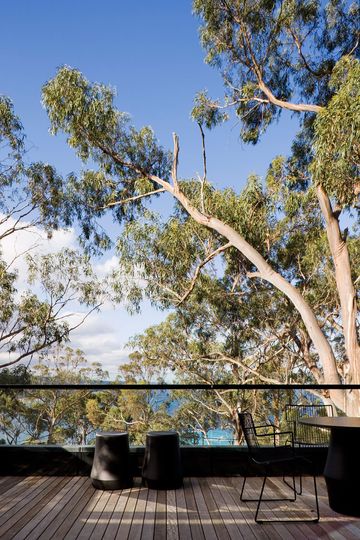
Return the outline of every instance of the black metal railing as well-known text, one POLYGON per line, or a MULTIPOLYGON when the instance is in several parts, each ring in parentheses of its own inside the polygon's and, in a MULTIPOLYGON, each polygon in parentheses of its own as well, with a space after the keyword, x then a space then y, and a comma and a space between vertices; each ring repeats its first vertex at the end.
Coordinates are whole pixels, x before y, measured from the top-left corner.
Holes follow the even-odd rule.
POLYGON ((360 390, 360 384, 281 384, 249 384, 204 384, 184 384, 154 383, 135 384, 119 383, 96 383, 64 384, 45 383, 37 384, 12 384, 0 383, 0 389, 14 389, 23 390, 40 389, 79 390, 83 389, 96 390, 192 390, 254 390, 315 390, 360 390))

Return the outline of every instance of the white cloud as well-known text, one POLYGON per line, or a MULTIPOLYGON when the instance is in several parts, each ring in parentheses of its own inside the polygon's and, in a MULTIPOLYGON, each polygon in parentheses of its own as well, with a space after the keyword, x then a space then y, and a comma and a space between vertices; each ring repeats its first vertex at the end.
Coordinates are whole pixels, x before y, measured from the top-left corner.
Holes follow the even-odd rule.
MULTIPOLYGON (((159 323, 164 319, 166 314, 151 308, 149 303, 145 303, 141 314, 130 316, 122 305, 114 306, 107 301, 100 311, 91 313, 87 319, 75 330, 71 334, 70 346, 74 348, 80 348, 85 354, 88 361, 101 363, 103 369, 108 370, 112 380, 117 374, 119 365, 126 362, 130 351, 126 348, 126 344, 130 337, 143 331, 150 325, 159 323)), ((24 254, 30 250, 33 255, 39 254, 54 253, 64 248, 77 248, 76 230, 72 229, 55 231, 51 239, 47 238, 46 233, 39 228, 33 227, 25 231, 19 231, 4 238, 1 242, 2 257, 18 271, 17 287, 20 295, 28 286, 26 278, 27 274, 27 267, 24 254)), ((100 278, 105 278, 106 274, 115 269, 118 263, 115 255, 111 254, 101 259, 94 261, 93 266, 96 273, 100 278)), ((76 324, 85 314, 82 307, 74 304, 70 320, 70 324, 76 324)), ((0 353, 0 363, 9 359, 8 354, 0 353)), ((9 220, 7 226, 12 225, 9 220)))
MULTIPOLYGON (((30 227, 24 230, 19 230, 2 239, 1 244, 2 257, 12 268, 18 272, 18 277, 17 284, 20 291, 27 288, 27 271, 26 254, 30 253, 34 256, 57 252, 64 248, 75 248, 76 244, 76 235, 74 229, 65 230, 61 229, 54 232, 52 237, 48 238, 46 233, 38 227, 30 227)), ((15 225, 15 221, 10 218, 7 222, 0 225, 0 234, 15 225)), ((21 223, 17 225, 26 225, 26 223, 21 223)), ((2 216, 0 213, 0 221, 2 216)))
POLYGON ((82 325, 71 334, 71 347, 80 349, 84 352, 88 362, 99 362, 104 370, 108 370, 111 379, 115 378, 118 373, 119 366, 127 361, 129 352, 124 345, 128 337, 125 333, 122 333, 117 330, 117 323, 118 315, 113 311, 110 316, 106 313, 101 312, 93 313, 88 317, 82 325))
POLYGON ((118 259, 115 255, 111 256, 111 257, 94 264, 93 268, 96 273, 100 278, 105 276, 114 270, 118 267, 118 259))

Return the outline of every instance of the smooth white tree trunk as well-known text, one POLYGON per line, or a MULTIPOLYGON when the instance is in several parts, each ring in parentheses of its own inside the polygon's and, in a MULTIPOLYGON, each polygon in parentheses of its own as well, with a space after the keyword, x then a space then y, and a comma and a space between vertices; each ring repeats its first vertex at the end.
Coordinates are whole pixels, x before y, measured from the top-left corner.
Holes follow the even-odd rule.
MULTIPOLYGON (((335 356, 331 347, 320 327, 312 309, 296 288, 272 268, 257 250, 252 246, 236 231, 231 227, 217 218, 205 215, 192 205, 185 195, 180 191, 176 182, 174 186, 155 176, 150 176, 152 180, 160 185, 178 200, 193 219, 198 223, 216 231, 225 238, 257 268, 256 276, 267 281, 286 295, 293 304, 300 314, 305 326, 319 357, 323 370, 324 377, 318 383, 325 382, 329 384, 340 384, 341 380, 337 369, 335 356)), ((330 390, 332 401, 343 411, 347 409, 345 392, 341 390, 330 390)))

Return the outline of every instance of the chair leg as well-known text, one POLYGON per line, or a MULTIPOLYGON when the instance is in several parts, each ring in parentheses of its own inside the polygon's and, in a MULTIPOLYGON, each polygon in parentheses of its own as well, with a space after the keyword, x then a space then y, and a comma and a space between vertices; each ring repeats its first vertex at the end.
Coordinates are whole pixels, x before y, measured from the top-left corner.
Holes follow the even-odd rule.
POLYGON ((284 475, 283 477, 283 481, 288 487, 294 491, 294 500, 296 500, 296 495, 302 495, 303 486, 302 483, 302 471, 300 470, 298 475, 299 477, 299 488, 297 491, 296 486, 295 475, 292 475, 293 481, 293 485, 290 485, 287 481, 284 475))
POLYGON ((297 494, 301 494, 296 491, 296 484, 295 475, 292 475, 292 484, 290 484, 286 479, 284 475, 283 478, 283 482, 293 491, 294 495, 295 496, 291 499, 286 499, 292 502, 295 502, 297 494))
POLYGON ((258 515, 260 507, 261 501, 262 503, 262 498, 266 482, 267 477, 265 474, 263 481, 260 494, 258 501, 258 502, 255 515, 255 522, 260 523, 262 523, 263 520, 258 520, 258 515))
MULTIPOLYGON (((313 478, 314 484, 314 491, 316 507, 316 518, 310 518, 304 519, 300 518, 288 519, 284 518, 272 519, 258 519, 258 516, 261 502, 268 500, 268 501, 272 501, 289 500, 289 499, 264 499, 262 498, 267 478, 265 475, 263 482, 255 514, 255 522, 260 524, 270 522, 310 522, 317 523, 320 519, 317 489, 316 478, 314 474, 313 478)), ((295 476, 293 476, 294 485, 293 489, 295 494, 297 493, 295 483, 295 476)), ((301 481, 301 486, 300 488, 302 492, 302 478, 301 481)), ((286 481, 285 484, 289 485, 286 481)), ((294 501, 290 499, 292 502, 294 501)))
POLYGON ((318 522, 320 518, 319 507, 318 498, 317 485, 316 481, 316 477, 314 474, 313 478, 314 484, 314 492, 315 496, 316 506, 317 519, 313 521, 318 522))
POLYGON ((247 478, 245 475, 244 478, 241 491, 240 496, 240 500, 242 501, 246 501, 246 499, 243 499, 243 494, 245 485, 247 478))
MULTIPOLYGON (((264 479, 261 490, 261 494, 260 496, 262 501, 267 502, 280 502, 284 501, 293 502, 297 499, 296 498, 295 477, 293 477, 293 486, 291 485, 284 479, 284 483, 290 487, 294 493, 294 497, 290 498, 289 497, 279 498, 263 498, 263 493, 266 481, 268 476, 266 473, 263 477, 264 479)), ((240 500, 244 502, 259 502, 259 498, 246 498, 243 496, 247 477, 245 476, 243 481, 242 488, 240 494, 240 500)))
POLYGON ((300 487, 298 493, 300 496, 302 493, 302 473, 300 470, 299 481, 299 485, 300 487))

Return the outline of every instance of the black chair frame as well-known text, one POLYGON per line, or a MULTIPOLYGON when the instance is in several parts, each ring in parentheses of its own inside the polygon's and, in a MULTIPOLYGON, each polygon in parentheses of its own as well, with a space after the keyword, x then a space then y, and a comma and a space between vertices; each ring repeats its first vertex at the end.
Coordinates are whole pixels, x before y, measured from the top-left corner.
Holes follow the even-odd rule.
POLYGON ((243 413, 239 412, 239 419, 249 451, 249 459, 255 464, 263 478, 260 494, 258 498, 245 498, 244 495, 245 486, 248 476, 244 476, 242 487, 240 495, 240 500, 244 502, 257 502, 256 512, 254 518, 256 523, 273 522, 318 522, 320 518, 319 509, 317 487, 315 473, 313 476, 316 514, 316 518, 293 518, 259 519, 259 515, 261 504, 266 501, 277 502, 286 501, 295 502, 298 495, 302 495, 302 467, 306 462, 308 465, 312 463, 302 456, 296 456, 293 439, 293 435, 291 431, 279 431, 277 427, 273 424, 259 425, 254 424, 251 414, 247 412, 243 413), (291 497, 275 498, 264 498, 263 496, 267 480, 271 475, 271 469, 277 465, 289 465, 292 470, 291 476, 292 480, 291 484, 287 481, 284 473, 282 479, 285 484, 291 489, 293 493, 291 497), (273 446, 269 448, 258 445, 258 439, 264 437, 272 437, 273 441, 273 446), (289 443, 281 446, 276 446, 276 438, 281 435, 287 435, 289 443), (260 434, 257 430, 265 428, 272 431, 272 433, 260 434), (299 488, 296 487, 296 476, 299 476, 299 488), (281 456, 275 457, 277 452, 281 456), (264 455, 261 460, 261 453, 264 455))

